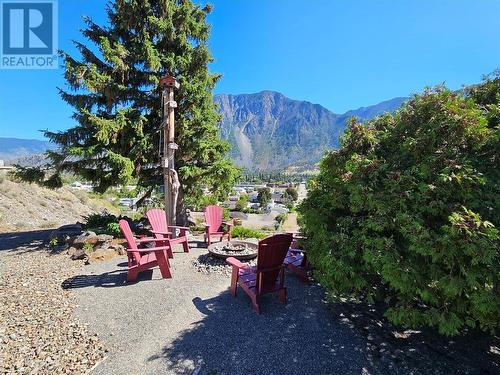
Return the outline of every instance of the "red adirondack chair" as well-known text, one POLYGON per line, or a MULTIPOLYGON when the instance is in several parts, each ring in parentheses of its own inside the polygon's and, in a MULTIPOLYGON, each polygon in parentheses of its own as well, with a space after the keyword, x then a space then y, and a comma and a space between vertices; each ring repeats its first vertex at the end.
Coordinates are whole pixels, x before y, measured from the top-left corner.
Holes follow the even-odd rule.
POLYGON ((244 264, 233 257, 227 258, 226 262, 232 266, 231 293, 236 298, 237 284, 248 294, 252 301, 253 308, 260 314, 261 310, 260 308, 259 297, 264 294, 278 291, 280 303, 286 303, 286 287, 284 286, 285 272, 283 262, 292 241, 292 236, 285 234, 278 234, 259 241, 258 250, 257 265, 253 267, 244 264))
POLYGON ((152 209, 147 211, 146 215, 152 228, 151 232, 152 232, 156 239, 169 239, 170 245, 182 244, 185 253, 189 252, 189 247, 188 238, 189 228, 181 226, 174 226, 168 225, 166 215, 164 210, 160 209, 152 209), (172 238, 172 231, 177 229, 179 230, 179 234, 176 238, 172 238))
POLYGON ((291 271, 297 274, 300 280, 306 283, 309 283, 308 273, 310 269, 307 259, 306 251, 299 245, 297 240, 306 238, 301 236, 296 233, 288 233, 293 236, 293 239, 290 248, 288 251, 284 261, 284 265, 291 271))
POLYGON ((223 237, 227 235, 229 242, 231 239, 231 233, 233 224, 228 222, 223 222, 223 209, 216 205, 210 205, 204 208, 205 224, 205 232, 204 239, 210 246, 211 242, 211 235, 220 235, 220 241, 222 241, 223 237), (222 230, 222 224, 224 224, 228 227, 226 231, 222 230))
POLYGON ((160 239, 152 238, 136 239, 133 234, 127 221, 122 219, 119 223, 120 228, 128 244, 127 254, 128 256, 128 270, 127 281, 135 281, 139 273, 157 266, 159 266, 163 278, 171 278, 172 276, 169 268, 170 266, 168 259, 171 249, 168 239, 160 239), (152 248, 138 249, 138 243, 153 242, 160 244, 161 246, 152 248))

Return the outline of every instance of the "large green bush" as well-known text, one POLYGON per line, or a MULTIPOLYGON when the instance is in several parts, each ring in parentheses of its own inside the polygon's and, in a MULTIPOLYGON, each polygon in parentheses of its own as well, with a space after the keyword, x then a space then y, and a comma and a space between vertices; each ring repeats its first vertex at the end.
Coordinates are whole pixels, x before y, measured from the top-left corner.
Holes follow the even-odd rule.
POLYGON ((441 87, 414 96, 393 115, 388 114, 364 124, 351 120, 339 150, 331 152, 322 160, 320 174, 311 181, 308 197, 300 207, 302 229, 308 237, 308 255, 317 270, 316 275, 334 297, 347 296, 359 299, 385 301, 388 307, 386 315, 393 323, 409 327, 436 326, 442 334, 458 334, 467 325, 495 333, 500 321, 499 255, 500 151, 499 125, 500 79, 498 75, 488 78, 480 85, 455 93, 441 87))

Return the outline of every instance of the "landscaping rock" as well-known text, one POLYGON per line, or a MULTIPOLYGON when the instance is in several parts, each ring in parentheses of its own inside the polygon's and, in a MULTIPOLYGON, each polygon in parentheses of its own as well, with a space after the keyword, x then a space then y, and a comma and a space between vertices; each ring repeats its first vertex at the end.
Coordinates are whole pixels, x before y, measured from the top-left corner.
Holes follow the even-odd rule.
POLYGON ((108 243, 107 245, 109 249, 113 249, 117 254, 121 255, 125 255, 126 253, 125 247, 123 245, 115 243, 108 243))
POLYGON ((104 242, 113 240, 115 238, 111 235, 105 234, 99 234, 101 235, 97 235, 97 242, 104 242))
MULTIPOLYGON (((226 263, 225 259, 216 258, 208 254, 203 254, 193 261, 193 264, 199 273, 200 272, 206 274, 218 274, 230 277, 232 272, 232 267, 226 263)), ((256 259, 249 261, 242 261, 242 262, 251 266, 256 265, 256 259)))
POLYGON ((95 245, 98 241, 98 237, 96 233, 91 231, 86 231, 77 237, 72 241, 72 245, 77 246, 82 246, 86 243, 91 243, 89 244, 95 245))
POLYGON ((82 249, 78 249, 74 247, 70 247, 68 250, 68 255, 70 255, 70 259, 75 260, 82 260, 86 258, 87 256, 86 252, 82 249))
MULTIPOLYGON (((0 339, 1 345, 0 374, 85 374, 104 357, 106 351, 95 335, 89 332, 87 326, 81 323, 73 313, 77 302, 72 291, 62 289, 61 284, 69 278, 80 272, 81 262, 71 262, 66 254, 49 255, 42 247, 36 251, 26 251, 27 248, 18 247, 13 251, 0 252, 0 301, 0 339)), ((74 253, 79 250, 73 247, 67 251, 74 253)))
POLYGON ((104 261, 109 260, 117 256, 119 254, 113 249, 109 248, 105 249, 101 248, 99 248, 89 254, 89 260, 90 262, 95 261, 104 261))

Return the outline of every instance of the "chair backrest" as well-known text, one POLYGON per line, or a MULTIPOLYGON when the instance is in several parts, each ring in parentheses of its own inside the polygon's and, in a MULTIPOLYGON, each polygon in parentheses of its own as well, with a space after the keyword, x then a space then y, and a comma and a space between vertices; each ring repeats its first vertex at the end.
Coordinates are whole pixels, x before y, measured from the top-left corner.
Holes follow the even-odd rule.
MULTIPOLYGON (((129 224, 126 220, 122 219, 119 222, 119 226, 127 242, 128 246, 129 249, 132 250, 137 249, 137 245, 131 229, 129 224)), ((138 252, 132 252, 132 255, 137 263, 139 263, 141 258, 140 253, 138 252)))
MULTIPOLYGON (((168 226, 166 214, 164 210, 156 208, 158 209, 152 209, 147 211, 146 215, 151 226, 154 231, 161 231, 168 232, 168 226)), ((164 238, 164 236, 160 234, 154 233, 155 238, 164 238)))
POLYGON ((275 289, 276 282, 293 237, 288 234, 276 234, 260 241, 258 245, 257 270, 257 288, 259 293, 260 293, 275 289))
POLYGON ((223 209, 220 207, 216 205, 210 205, 205 207, 204 211, 205 221, 207 225, 208 223, 211 232, 217 232, 220 227, 221 227, 223 220, 223 209))

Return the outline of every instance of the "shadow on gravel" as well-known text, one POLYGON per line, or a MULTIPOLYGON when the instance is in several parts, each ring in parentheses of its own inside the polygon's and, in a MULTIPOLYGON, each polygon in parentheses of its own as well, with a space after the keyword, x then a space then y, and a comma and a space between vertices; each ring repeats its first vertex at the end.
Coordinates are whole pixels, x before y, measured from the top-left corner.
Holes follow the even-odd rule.
POLYGON ((101 287, 105 288, 116 287, 122 287, 135 284, 138 282, 142 282, 154 280, 153 277, 153 270, 151 269, 140 273, 137 280, 133 282, 127 282, 127 270, 118 270, 96 275, 89 274, 83 275, 78 275, 67 279, 62 282, 61 287, 64 289, 74 289, 90 287, 101 287))
POLYGON ((500 342, 498 337, 475 330, 470 330, 462 336, 448 337, 440 335, 436 330, 428 329, 416 330, 406 329, 392 325, 384 316, 384 306, 352 303, 346 302, 331 305, 339 319, 346 321, 364 337, 367 343, 367 352, 374 362, 389 364, 395 369, 395 373, 410 374, 500 374, 500 342))
POLYGON ((11 251, 26 252, 35 251, 46 250, 43 246, 44 243, 48 238, 53 229, 46 230, 40 230, 36 231, 20 232, 0 233, 0 251, 11 251))
POLYGON ((258 315, 252 310, 247 295, 239 290, 237 299, 232 299, 228 290, 211 299, 193 298, 193 305, 205 316, 190 328, 179 333, 178 337, 159 354, 148 359, 151 361, 164 361, 178 373, 190 373, 186 368, 187 363, 201 370, 199 374, 351 374, 500 374, 500 344, 497 337, 474 331, 460 337, 445 337, 432 330, 419 331, 399 329, 388 323, 379 307, 347 303, 326 304, 321 286, 313 285, 308 287, 289 276, 287 283, 289 294, 289 303, 285 306, 278 304, 276 296, 269 295, 262 299, 263 315, 258 315))
POLYGON ((210 299, 193 298, 192 302, 198 311, 205 315, 200 321, 193 323, 191 328, 180 332, 177 338, 160 353, 149 358, 150 361, 165 361, 170 371, 181 374, 189 374, 193 371, 192 367, 200 368, 199 374, 302 374, 369 374, 373 367, 365 354, 364 342, 353 331, 350 327, 342 322, 331 319, 331 310, 323 298, 324 294, 321 288, 316 285, 306 286, 291 276, 287 281, 289 300, 288 305, 280 305, 276 295, 267 295, 262 298, 262 315, 258 315, 252 310, 249 299, 245 293, 239 291, 237 299, 233 299, 228 290, 210 299))

